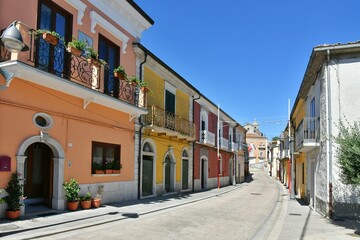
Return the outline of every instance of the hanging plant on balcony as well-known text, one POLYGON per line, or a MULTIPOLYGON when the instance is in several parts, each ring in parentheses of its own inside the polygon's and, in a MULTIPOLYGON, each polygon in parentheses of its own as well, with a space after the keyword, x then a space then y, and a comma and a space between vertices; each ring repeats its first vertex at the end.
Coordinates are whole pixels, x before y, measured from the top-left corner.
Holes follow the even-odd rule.
POLYGON ((126 79, 127 75, 123 66, 120 65, 114 69, 114 76, 119 79, 124 80, 126 79))
POLYGON ((91 47, 87 47, 85 51, 86 53, 85 52, 85 56, 87 59, 88 63, 96 67, 100 67, 101 64, 99 60, 98 59, 98 53, 94 51, 95 50, 91 47))
POLYGON ((137 85, 138 87, 141 82, 140 79, 139 79, 135 76, 130 76, 132 77, 128 78, 128 83, 136 87, 137 85))
POLYGON ((43 40, 55 46, 58 44, 59 40, 64 40, 59 33, 45 29, 38 29, 32 32, 32 33, 35 37, 36 38, 40 36, 42 36, 43 40))
POLYGON ((74 55, 78 57, 80 57, 82 53, 86 48, 87 47, 87 43, 84 41, 80 41, 75 38, 73 38, 73 40, 67 44, 67 51, 74 55))

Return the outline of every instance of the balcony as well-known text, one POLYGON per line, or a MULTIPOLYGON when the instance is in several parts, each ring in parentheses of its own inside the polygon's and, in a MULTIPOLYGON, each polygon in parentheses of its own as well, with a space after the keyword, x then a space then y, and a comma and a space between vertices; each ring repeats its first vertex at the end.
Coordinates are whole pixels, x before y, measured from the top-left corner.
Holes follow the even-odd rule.
POLYGON ((245 143, 240 143, 240 150, 244 151, 248 151, 248 145, 245 143))
POLYGON ((202 144, 206 144, 211 146, 215 146, 215 134, 206 130, 202 130, 201 133, 200 139, 202 144))
MULTIPOLYGON (((132 116, 139 116, 147 113, 145 108, 146 104, 146 93, 128 83, 127 81, 118 79, 113 76, 113 70, 105 65, 98 64, 95 62, 91 62, 82 55, 76 56, 67 51, 62 40, 55 46, 45 41, 40 37, 35 39, 33 35, 28 33, 33 30, 21 23, 17 26, 23 35, 24 43, 29 47, 29 51, 17 53, 12 53, 8 51, 2 46, 0 46, 0 67, 1 67, 13 73, 22 80, 23 80, 47 87, 83 99, 83 108, 85 109, 90 103, 94 103, 108 107, 128 113, 132 116)), ((11 88, 11 82, 8 82, 9 87, 11 88)))
POLYGON ((230 148, 232 152, 235 152, 241 149, 239 149, 239 144, 235 142, 230 142, 230 145, 229 150, 230 148))
POLYGON ((169 136, 172 138, 177 138, 183 140, 191 141, 195 140, 195 125, 191 122, 178 116, 166 111, 158 106, 153 105, 153 106, 148 107, 149 114, 145 115, 144 121, 147 125, 146 128, 149 128, 160 135, 164 135, 169 136))
POLYGON ((222 138, 221 136, 219 146, 220 148, 225 150, 229 150, 229 143, 228 139, 222 138))
POLYGON ((295 135, 295 151, 303 152, 307 152, 315 148, 320 146, 319 137, 319 119, 315 118, 307 117, 302 120, 297 129, 295 135))

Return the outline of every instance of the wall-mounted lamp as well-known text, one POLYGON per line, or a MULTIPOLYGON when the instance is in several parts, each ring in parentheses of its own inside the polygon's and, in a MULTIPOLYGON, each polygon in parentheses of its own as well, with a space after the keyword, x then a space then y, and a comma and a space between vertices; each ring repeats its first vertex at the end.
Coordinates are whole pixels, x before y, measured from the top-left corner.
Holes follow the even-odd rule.
POLYGON ((18 21, 16 20, 8 26, 1 36, 0 38, 2 43, 5 47, 7 49, 11 52, 16 53, 29 50, 29 47, 23 43, 23 39, 20 32, 19 31, 16 27, 16 25, 18 21))
POLYGON ((5 90, 8 86, 9 88, 10 83, 14 77, 15 75, 14 73, 7 70, 3 68, 0 68, 0 75, 2 75, 4 77, 5 81, 5 85, 0 85, 0 90, 5 90))

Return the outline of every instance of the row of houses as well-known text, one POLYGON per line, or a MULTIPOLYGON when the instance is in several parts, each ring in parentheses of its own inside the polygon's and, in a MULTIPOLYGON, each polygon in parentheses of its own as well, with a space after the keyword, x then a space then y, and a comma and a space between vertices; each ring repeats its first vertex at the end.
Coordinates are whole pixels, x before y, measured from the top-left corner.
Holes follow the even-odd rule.
POLYGON ((246 129, 140 43, 142 33, 155 23, 133 0, 100 1, 96 0, 28 0, 25 5, 22 1, 3 0, 0 9, 0 23, 2 43, 0 48, 0 189, 5 188, 12 172, 18 171, 23 181, 23 192, 28 203, 41 204, 54 209, 65 209, 64 182, 74 177, 79 183, 82 195, 88 191, 94 193, 99 186, 104 186, 102 201, 107 203, 144 198, 187 191, 199 191, 244 181, 248 166, 247 160, 246 129), (97 51, 100 64, 93 61, 87 56, 71 53, 65 46, 74 38, 86 41, 89 53, 97 51), (124 67, 128 76, 136 76, 142 83, 146 82, 151 92, 114 76, 113 70, 120 65, 124 67), (61 37, 56 45, 47 42, 42 37, 32 34, 38 29, 56 31, 61 37))
POLYGON ((342 44, 322 45, 313 48, 301 85, 290 115, 290 122, 278 140, 271 142, 270 146, 271 154, 272 174, 277 177, 291 190, 293 189, 296 196, 305 200, 311 207, 325 216, 336 218, 359 218, 360 212, 360 190, 359 186, 343 183, 338 156, 338 147, 334 140, 339 134, 340 122, 344 122, 348 126, 359 120, 360 115, 356 110, 360 105, 359 95, 360 87, 358 80, 360 73, 360 46, 359 42, 342 44), (293 187, 291 181, 293 177, 294 181, 293 187))

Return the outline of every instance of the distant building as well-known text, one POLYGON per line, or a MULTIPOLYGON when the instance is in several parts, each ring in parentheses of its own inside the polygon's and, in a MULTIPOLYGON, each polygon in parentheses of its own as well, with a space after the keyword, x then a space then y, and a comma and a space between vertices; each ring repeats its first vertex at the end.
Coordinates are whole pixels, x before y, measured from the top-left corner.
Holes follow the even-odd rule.
POLYGON ((246 142, 248 146, 249 158, 249 163, 250 167, 260 168, 268 166, 267 165, 267 148, 268 142, 267 138, 262 135, 264 134, 260 132, 259 125, 255 120, 253 123, 249 123, 244 125, 244 128, 247 130, 246 135, 246 142))

